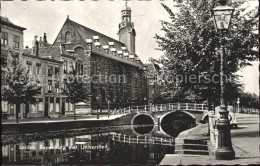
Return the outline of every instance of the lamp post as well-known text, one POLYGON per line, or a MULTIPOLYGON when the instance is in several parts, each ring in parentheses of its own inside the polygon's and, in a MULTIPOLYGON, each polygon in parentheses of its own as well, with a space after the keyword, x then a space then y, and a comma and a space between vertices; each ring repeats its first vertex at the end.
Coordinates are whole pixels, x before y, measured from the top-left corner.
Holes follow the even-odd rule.
POLYGON ((239 109, 240 99, 239 97, 237 101, 238 107, 237 111, 238 110, 237 112, 239 113, 239 109))
POLYGON ((108 109, 108 117, 109 119, 110 109, 110 101, 111 100, 107 99, 108 109))
POLYGON ((100 100, 99 94, 96 98, 97 104, 98 102, 97 107, 97 119, 99 119, 99 111, 98 108, 99 110, 98 106, 100 103, 99 98, 100 100))
POLYGON ((217 32, 221 33, 221 40, 220 45, 221 43, 220 64, 220 85, 221 89, 220 94, 220 117, 217 123, 218 135, 218 146, 215 153, 215 156, 217 160, 231 160, 235 158, 235 153, 232 146, 230 130, 231 129, 230 122, 228 119, 228 116, 229 112, 228 112, 226 104, 224 102, 224 80, 223 75, 224 77, 224 73, 223 66, 224 68, 225 47, 225 43, 224 34, 228 31, 230 24, 231 18, 233 14, 234 9, 231 7, 226 5, 227 1, 228 0, 219 0, 220 5, 216 7, 212 10, 214 24, 217 32))

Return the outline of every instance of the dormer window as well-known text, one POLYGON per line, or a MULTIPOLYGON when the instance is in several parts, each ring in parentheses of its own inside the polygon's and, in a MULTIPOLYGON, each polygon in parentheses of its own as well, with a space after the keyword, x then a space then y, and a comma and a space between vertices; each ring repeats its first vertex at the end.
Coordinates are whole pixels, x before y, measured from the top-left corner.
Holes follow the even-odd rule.
POLYGON ((117 53, 121 58, 123 54, 123 51, 122 50, 118 50, 117 53))
POLYGON ((129 57, 133 62, 135 58, 135 56, 133 55, 129 55, 129 57))
POLYGON ((127 53, 123 53, 124 56, 127 60, 129 56, 129 54, 127 53))
POLYGON ((94 42, 99 42, 100 41, 99 36, 93 36, 94 42))
POLYGON ((116 55, 116 48, 110 48, 111 51, 113 55, 116 55))
POLYGON ((106 46, 103 46, 104 51, 107 53, 108 53, 109 46, 108 45, 104 45, 106 46))
POLYGON ((108 43, 110 48, 114 48, 114 42, 110 42, 108 43))
POLYGON ((95 47, 99 50, 100 50, 101 43, 99 42, 94 42, 95 47))
POLYGON ((127 51, 126 47, 121 47, 121 48, 123 52, 123 53, 127 53, 127 51))
POLYGON ((65 43, 71 43, 71 34, 68 30, 65 34, 65 43))

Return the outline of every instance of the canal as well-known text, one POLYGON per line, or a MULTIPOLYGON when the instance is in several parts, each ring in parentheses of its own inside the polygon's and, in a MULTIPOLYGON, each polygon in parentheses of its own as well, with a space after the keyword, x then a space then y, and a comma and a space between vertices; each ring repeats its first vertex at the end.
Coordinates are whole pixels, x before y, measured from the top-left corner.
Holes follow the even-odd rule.
POLYGON ((7 165, 70 165, 74 164, 78 165, 113 164, 159 164, 165 154, 174 154, 174 139, 182 129, 173 125, 123 125, 123 126, 100 128, 93 130, 85 130, 52 131, 51 133, 18 134, 2 136, 2 164, 7 165))

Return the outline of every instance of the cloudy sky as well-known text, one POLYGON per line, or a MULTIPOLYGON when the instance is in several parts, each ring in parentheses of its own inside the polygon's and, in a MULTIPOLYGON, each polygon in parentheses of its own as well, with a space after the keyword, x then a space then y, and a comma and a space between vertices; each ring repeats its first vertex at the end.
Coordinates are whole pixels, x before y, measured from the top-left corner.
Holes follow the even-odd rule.
MULTIPOLYGON (((122 0, 116 0, 112 1, 108 0, 91 1, 93 0, 78 1, 74 0, 74 1, 25 1, 16 0, 12 1, 1 1, 1 16, 7 16, 12 23, 28 28, 24 33, 24 46, 28 45, 30 48, 33 39, 35 35, 42 36, 45 31, 47 34, 47 38, 49 43, 53 42, 67 17, 69 14, 70 19, 97 31, 98 31, 111 37, 117 39, 118 25, 121 19, 121 9, 126 3, 122 0)), ((159 20, 168 20, 168 14, 163 8, 160 3, 164 3, 172 8, 173 8, 173 4, 171 0, 165 0, 137 1, 138 0, 128 2, 128 6, 132 7, 132 20, 134 23, 137 35, 136 40, 136 52, 145 63, 150 56, 156 58, 161 56, 163 52, 156 51, 157 45, 154 38, 155 34, 162 34, 160 31, 161 26, 159 20)), ((245 84, 245 90, 256 93, 258 94, 259 88, 258 77, 259 79, 258 70, 258 62, 255 62, 253 67, 249 67, 239 72, 243 76, 242 80, 245 84)))

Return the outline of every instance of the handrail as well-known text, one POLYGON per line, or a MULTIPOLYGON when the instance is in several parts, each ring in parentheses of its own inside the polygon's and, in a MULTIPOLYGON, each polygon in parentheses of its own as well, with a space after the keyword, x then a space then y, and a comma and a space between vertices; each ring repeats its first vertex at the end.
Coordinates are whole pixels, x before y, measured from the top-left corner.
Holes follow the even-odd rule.
POLYGON ((140 136, 136 136, 126 135, 119 133, 111 133, 111 137, 113 141, 123 142, 128 143, 147 144, 154 144, 163 145, 174 146, 174 139, 172 138, 164 138, 156 137, 140 136))
POLYGON ((164 104, 159 104, 141 105, 136 105, 130 106, 123 108, 110 110, 110 114, 116 115, 119 114, 129 114, 134 112, 137 113, 156 112, 168 111, 177 110, 188 110, 192 111, 193 110, 200 111, 205 112, 203 111, 208 111, 208 106, 207 104, 199 103, 168 103, 164 104))

